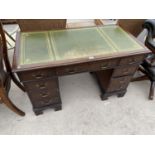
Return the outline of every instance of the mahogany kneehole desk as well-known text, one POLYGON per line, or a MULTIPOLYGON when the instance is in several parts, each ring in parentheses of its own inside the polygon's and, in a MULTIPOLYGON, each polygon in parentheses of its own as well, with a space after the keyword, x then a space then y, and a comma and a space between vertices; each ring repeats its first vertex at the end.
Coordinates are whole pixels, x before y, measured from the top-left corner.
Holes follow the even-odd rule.
POLYGON ((60 76, 74 74, 84 72, 93 72, 100 86, 102 95, 102 99, 106 99, 110 96, 114 94, 118 95, 120 97, 124 95, 126 91, 128 85, 139 65, 147 55, 150 51, 141 44, 133 37, 127 33, 118 26, 114 25, 110 26, 95 27, 87 28, 71 29, 59 30, 36 32, 29 32, 25 33, 19 32, 17 36, 16 44, 16 48, 14 56, 13 67, 13 71, 16 72, 20 80, 23 84, 33 105, 33 109, 36 115, 41 114, 43 110, 49 108, 53 108, 56 110, 61 110, 61 101, 59 89, 58 77, 60 76))

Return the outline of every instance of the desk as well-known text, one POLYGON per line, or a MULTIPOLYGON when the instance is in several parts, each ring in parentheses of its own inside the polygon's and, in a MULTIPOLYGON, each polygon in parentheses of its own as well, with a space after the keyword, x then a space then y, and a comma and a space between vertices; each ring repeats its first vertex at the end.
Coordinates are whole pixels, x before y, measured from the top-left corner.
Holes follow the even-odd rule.
POLYGON ((120 28, 121 27, 114 25, 106 26, 74 29, 58 30, 40 32, 18 33, 17 38, 16 48, 14 56, 13 67, 13 71, 16 72, 20 80, 23 84, 33 105, 33 109, 36 115, 41 114, 44 109, 50 108, 54 108, 56 111, 61 109, 61 101, 59 89, 58 77, 60 76, 74 74, 84 72, 93 72, 96 76, 100 85, 102 94, 102 99, 106 99, 110 96, 114 94, 121 96, 125 94, 127 87, 133 75, 137 69, 139 65, 150 51, 145 47, 138 42, 135 38, 131 36, 120 28))

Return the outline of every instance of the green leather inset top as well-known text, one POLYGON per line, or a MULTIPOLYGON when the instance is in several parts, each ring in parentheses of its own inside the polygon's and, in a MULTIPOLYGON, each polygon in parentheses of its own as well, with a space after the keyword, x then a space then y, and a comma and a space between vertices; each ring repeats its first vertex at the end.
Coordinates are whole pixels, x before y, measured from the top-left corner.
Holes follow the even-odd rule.
POLYGON ((22 34, 21 38, 22 44, 21 42, 20 59, 20 64, 27 64, 38 63, 52 61, 55 59, 52 56, 52 50, 50 45, 49 36, 48 38, 48 33, 34 33, 30 34, 24 33, 26 34, 22 34))
POLYGON ((51 32, 50 34, 50 38, 54 49, 55 55, 56 60, 72 59, 76 58, 87 57, 98 55, 100 55, 104 53, 110 53, 115 52, 115 49, 107 42, 105 37, 102 35, 98 29, 98 28, 87 28, 83 29, 77 29, 66 31, 59 31, 51 32))
POLYGON ((128 51, 133 52, 144 48, 139 44, 130 36, 119 27, 114 25, 112 26, 97 27, 87 28, 72 29, 62 30, 58 30, 41 32, 37 32, 21 33, 20 58, 19 66, 20 65, 32 64, 50 62, 61 60, 66 60, 80 58, 88 57, 89 58, 101 55, 103 56, 107 54, 112 54, 118 52, 124 52, 128 51))
POLYGON ((105 26, 99 29, 101 29, 101 30, 114 47, 116 48, 118 52, 127 51, 133 51, 143 49, 143 47, 141 47, 141 45, 136 42, 135 41, 131 36, 118 26, 116 25, 112 25, 110 26, 105 26))

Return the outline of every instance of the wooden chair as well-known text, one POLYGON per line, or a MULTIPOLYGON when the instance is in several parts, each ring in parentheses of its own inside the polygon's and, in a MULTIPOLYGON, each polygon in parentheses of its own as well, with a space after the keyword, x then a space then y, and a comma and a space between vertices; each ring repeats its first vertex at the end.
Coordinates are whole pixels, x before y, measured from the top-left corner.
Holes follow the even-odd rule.
MULTIPOLYGON (((16 27, 15 28, 12 32, 10 32, 8 33, 4 28, 3 30, 5 33, 7 44, 8 50, 14 49, 15 45, 15 40, 13 36, 16 32, 17 34, 17 32, 19 28, 18 26, 16 27)), ((1 19, 2 26, 3 25, 16 24, 17 26, 17 23, 15 19, 1 19)))
POLYGON ((148 32, 146 37, 145 44, 152 52, 152 54, 148 55, 148 56, 145 60, 141 65, 139 69, 143 74, 144 72, 144 76, 139 77, 133 80, 135 81, 139 81, 149 79, 151 83, 149 95, 149 99, 152 100, 153 100, 154 96, 155 79, 155 39, 154 41, 155 37, 155 20, 153 20, 149 19, 151 20, 146 20, 143 26, 143 28, 147 30, 147 32, 148 32))
POLYGON ((1 22, 0 23, 0 101, 6 105, 6 106, 17 114, 24 117, 25 113, 16 107, 9 98, 8 95, 10 89, 11 79, 12 79, 17 86, 24 91, 24 88, 19 82, 16 78, 14 74, 12 72, 10 63, 8 58, 7 49, 6 41, 5 36, 1 22), (5 69, 4 67, 5 64, 5 69))

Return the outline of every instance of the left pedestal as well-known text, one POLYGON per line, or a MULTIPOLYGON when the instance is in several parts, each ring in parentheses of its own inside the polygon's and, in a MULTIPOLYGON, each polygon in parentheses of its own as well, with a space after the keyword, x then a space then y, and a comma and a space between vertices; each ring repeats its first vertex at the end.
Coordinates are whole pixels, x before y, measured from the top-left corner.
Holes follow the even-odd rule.
POLYGON ((23 83, 27 91, 29 97, 33 106, 33 111, 34 111, 36 115, 42 114, 44 109, 53 108, 56 110, 54 111, 61 110, 61 102, 59 90, 58 79, 59 78, 55 77, 54 78, 39 80, 40 81, 26 82, 23 83))
POLYGON ((25 73, 25 77, 24 74, 22 73, 21 75, 20 73, 18 74, 20 79, 23 84, 30 99, 32 104, 34 113, 37 115, 42 114, 43 112, 43 110, 50 108, 54 108, 55 111, 61 110, 61 106, 62 106, 59 89, 58 77, 54 76, 49 76, 53 73, 49 72, 38 72, 38 73, 33 72, 32 75, 28 76, 29 73, 25 73), (32 79, 29 77, 35 77, 36 78, 32 79), (26 81, 25 78, 28 79, 26 81))

